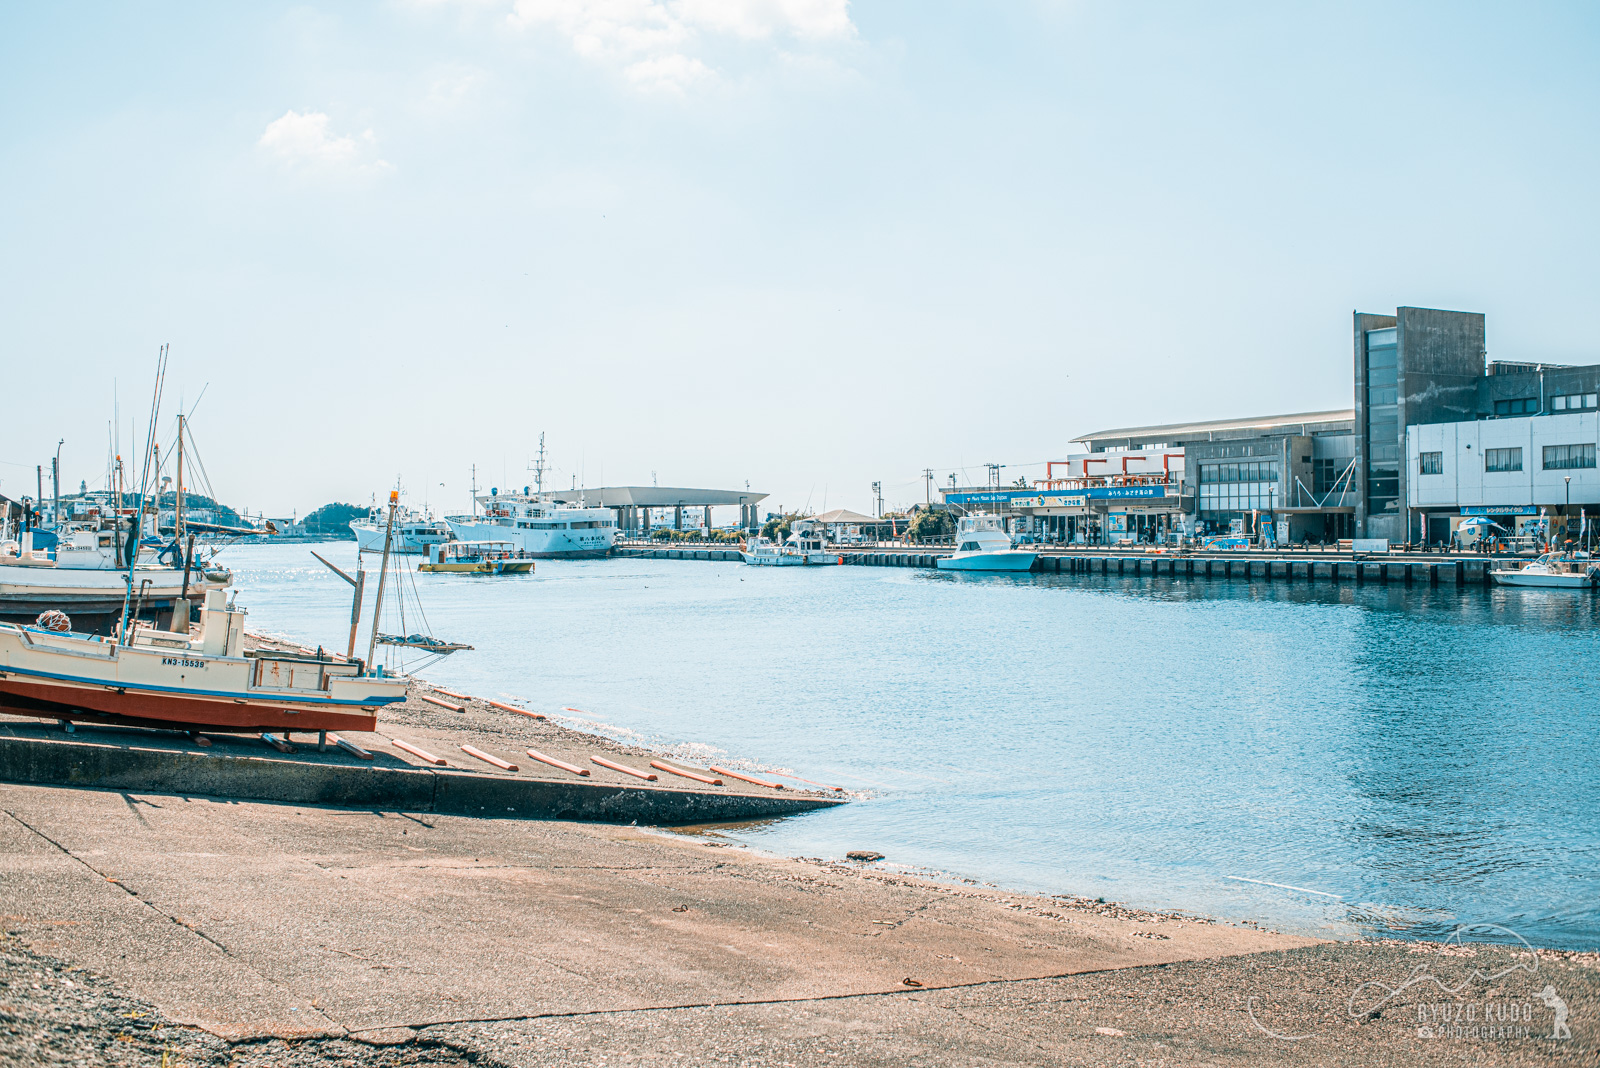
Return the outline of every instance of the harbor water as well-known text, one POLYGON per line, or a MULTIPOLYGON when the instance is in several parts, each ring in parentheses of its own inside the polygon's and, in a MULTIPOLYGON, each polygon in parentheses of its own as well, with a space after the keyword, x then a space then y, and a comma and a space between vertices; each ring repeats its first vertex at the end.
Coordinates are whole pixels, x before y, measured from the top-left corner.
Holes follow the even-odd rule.
MULTIPOLYGON (((848 849, 877 850, 892 864, 1017 890, 1076 894, 1325 936, 1439 937, 1461 923, 1499 923, 1536 945, 1583 949, 1600 947, 1600 793, 1595 746, 1600 679, 1594 669, 1600 597, 1560 590, 1339 585, 1084 575, 989 576, 894 568, 754 568, 734 563, 615 559, 539 562, 533 576, 406 575, 398 584, 409 600, 413 583, 433 635, 476 646, 422 671, 424 679, 482 696, 520 699, 568 724, 707 761, 783 770, 850 789, 855 805, 725 832, 756 847, 791 855, 841 858, 848 849)), ((297 544, 227 549, 251 629, 344 650, 351 589, 297 544)), ((344 568, 355 565, 354 542, 313 547, 344 568)), ((411 604, 405 630, 425 629, 411 604)))

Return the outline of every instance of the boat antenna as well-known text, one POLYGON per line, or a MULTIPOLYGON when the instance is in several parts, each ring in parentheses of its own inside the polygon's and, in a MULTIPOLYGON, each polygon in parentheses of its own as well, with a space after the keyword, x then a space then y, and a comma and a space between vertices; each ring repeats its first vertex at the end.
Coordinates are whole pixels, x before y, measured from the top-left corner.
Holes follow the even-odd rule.
POLYGON ((397 490, 390 493, 384 546, 381 559, 379 581, 375 599, 372 628, 367 661, 367 671, 371 673, 380 620, 381 608, 387 574, 387 565, 391 550, 394 521, 398 503, 399 494, 397 490))

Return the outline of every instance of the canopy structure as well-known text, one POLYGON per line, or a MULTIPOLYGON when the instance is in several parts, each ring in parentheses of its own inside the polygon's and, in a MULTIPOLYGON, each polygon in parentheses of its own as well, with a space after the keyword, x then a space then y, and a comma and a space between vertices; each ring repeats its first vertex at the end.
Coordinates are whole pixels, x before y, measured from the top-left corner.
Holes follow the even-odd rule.
POLYGON ((722 490, 703 488, 652 486, 604 486, 551 491, 550 496, 556 501, 569 504, 583 503, 590 507, 608 506, 616 513, 619 529, 629 533, 648 533, 652 510, 672 509, 674 528, 682 529, 685 509, 703 509, 704 527, 711 527, 711 507, 739 506, 740 526, 748 529, 758 525, 759 505, 768 495, 747 489, 722 490))
POLYGON ((825 525, 876 525, 888 523, 891 521, 864 515, 850 510, 841 508, 810 517, 811 521, 825 525))

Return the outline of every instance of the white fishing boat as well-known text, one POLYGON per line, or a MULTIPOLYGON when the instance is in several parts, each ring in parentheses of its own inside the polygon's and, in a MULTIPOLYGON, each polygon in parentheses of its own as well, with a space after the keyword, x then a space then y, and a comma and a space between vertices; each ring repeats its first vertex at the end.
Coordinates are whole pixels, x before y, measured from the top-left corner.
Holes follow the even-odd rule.
POLYGON ((1600 565, 1586 553, 1546 553, 1520 569, 1510 568, 1494 569, 1491 573, 1495 583, 1509 586, 1572 589, 1589 589, 1595 587, 1600 576, 1600 565))
MULTIPOLYGON (((225 590, 208 591, 197 630, 188 633, 160 630, 141 622, 116 639, 42 627, 0 623, 0 711, 71 721, 103 722, 217 732, 374 730, 379 706, 404 700, 408 680, 331 653, 254 652, 242 650, 245 611, 228 602, 225 590)), ((58 612, 40 621, 70 627, 70 620, 58 612)))
MULTIPOLYGON (((397 515, 390 552, 401 554, 426 555, 431 546, 448 543, 456 538, 446 522, 433 516, 431 512, 421 512, 407 507, 397 515)), ((351 521, 350 528, 356 534, 359 552, 382 552, 388 522, 382 509, 374 506, 365 520, 351 521)))
POLYGON ((120 611, 130 590, 142 610, 168 611, 184 594, 197 599, 210 590, 228 587, 233 576, 226 570, 196 558, 186 573, 183 563, 183 549, 174 542, 163 546, 158 539, 144 538, 131 570, 126 561, 127 549, 113 529, 88 528, 63 531, 54 553, 34 551, 29 534, 24 533, 19 541, 0 544, 0 615, 31 619, 40 612, 55 609, 96 617, 120 611))
POLYGON ((794 524, 788 537, 781 544, 760 536, 750 539, 740 552, 745 563, 760 566, 797 566, 842 564, 844 558, 825 544, 821 530, 815 524, 808 521, 801 521, 794 524))
POLYGON ((938 559, 937 568, 947 570, 1025 572, 1031 570, 1038 553, 1013 548, 1011 538, 1004 530, 1000 516, 985 513, 977 513, 959 519, 956 539, 957 549, 952 555, 938 559))

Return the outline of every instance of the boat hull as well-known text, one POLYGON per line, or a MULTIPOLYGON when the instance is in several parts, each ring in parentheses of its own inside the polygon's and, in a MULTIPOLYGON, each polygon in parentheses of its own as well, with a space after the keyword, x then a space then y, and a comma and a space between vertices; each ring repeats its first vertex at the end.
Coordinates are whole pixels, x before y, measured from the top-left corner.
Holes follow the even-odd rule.
POLYGON ((80 634, 63 634, 12 626, 0 627, 0 708, 15 714, 221 732, 256 732, 266 730, 373 730, 378 707, 404 700, 407 684, 403 678, 353 675, 348 662, 329 659, 210 655, 183 644, 180 636, 160 635, 161 644, 137 644, 152 637, 142 630, 132 646, 94 640, 80 634))
POLYGON ((757 566, 821 566, 843 564, 843 557, 833 553, 793 553, 755 554, 747 552, 740 552, 745 563, 757 566))
MULTIPOLYGON (((430 545, 449 543, 452 539, 447 530, 442 532, 419 535, 408 535, 396 534, 391 538, 390 554, 413 555, 426 554, 430 545)), ((382 552, 386 535, 386 528, 352 523, 351 528, 356 535, 359 552, 382 552)))
POLYGON ((519 560, 501 560, 486 562, 462 563, 424 563, 418 565, 418 572, 431 573, 505 574, 525 574, 534 571, 534 561, 529 558, 519 560))
POLYGON ((1030 572, 1037 557, 1037 553, 1015 550, 991 552, 959 553, 952 556, 940 558, 936 563, 937 569, 961 571, 1030 572))
POLYGON ((1526 570, 1493 570, 1492 575, 1497 584, 1509 586, 1525 587, 1569 589, 1589 589, 1595 586, 1594 578, 1586 574, 1576 573, 1561 574, 1541 573, 1528 574, 1526 570))
POLYGON ((508 541, 530 559, 593 559, 607 557, 615 540, 615 527, 582 527, 575 531, 552 529, 529 529, 492 521, 467 522, 448 518, 447 523, 459 541, 508 541))
POLYGON ((363 708, 344 709, 301 705, 285 701, 270 702, 196 697, 127 689, 122 691, 91 686, 26 680, 9 676, 0 679, 0 712, 82 722, 96 722, 155 728, 208 731, 212 733, 254 733, 273 730, 370 732, 376 729, 376 714, 363 708))

